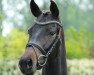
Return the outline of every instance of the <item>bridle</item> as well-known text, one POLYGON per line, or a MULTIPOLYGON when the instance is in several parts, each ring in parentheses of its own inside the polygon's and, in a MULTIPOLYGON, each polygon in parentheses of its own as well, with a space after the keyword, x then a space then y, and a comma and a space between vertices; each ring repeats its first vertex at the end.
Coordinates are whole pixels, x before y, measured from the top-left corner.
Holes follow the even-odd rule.
MULTIPOLYGON (((46 51, 38 45, 33 43, 29 43, 25 46, 28 47, 32 46, 32 47, 34 50, 36 54, 37 58, 37 69, 41 69, 44 65, 45 67, 45 65, 47 62, 47 60, 50 54, 51 54, 55 47, 57 43, 60 39, 60 30, 62 29, 60 29, 58 34, 56 36, 53 42, 52 43, 50 48, 46 54, 46 51), (40 50, 43 55, 41 55, 38 57, 36 52, 35 47, 40 50), (42 56, 43 57, 45 58, 45 61, 42 65, 39 60, 42 56)), ((56 24, 60 26, 60 28, 62 28, 61 23, 57 21, 54 21, 42 22, 35 21, 35 24, 37 24, 41 26, 52 24, 56 24)))

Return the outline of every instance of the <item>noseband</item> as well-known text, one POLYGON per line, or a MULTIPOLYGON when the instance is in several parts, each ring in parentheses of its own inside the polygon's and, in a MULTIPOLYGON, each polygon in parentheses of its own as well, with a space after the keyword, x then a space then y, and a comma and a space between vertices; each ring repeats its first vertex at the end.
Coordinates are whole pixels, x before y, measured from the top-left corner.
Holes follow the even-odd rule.
MULTIPOLYGON (((53 42, 52 41, 52 45, 47 53, 46 52, 45 50, 38 45, 33 43, 29 43, 25 46, 28 47, 32 46, 35 52, 36 53, 36 52, 35 47, 40 50, 43 55, 40 55, 38 58, 37 54, 36 54, 37 58, 37 67, 38 65, 37 69, 39 69, 43 67, 43 65, 44 67, 47 62, 47 60, 50 54, 51 54, 55 47, 57 43, 60 39, 60 29, 59 32, 56 36, 53 42), (45 62, 42 64, 41 65, 39 60, 42 56, 43 57, 45 58, 45 62)), ((62 29, 61 23, 57 21, 53 21, 45 22, 41 22, 35 21, 35 24, 39 24, 37 25, 43 26, 51 24, 56 24, 60 26, 62 29)))

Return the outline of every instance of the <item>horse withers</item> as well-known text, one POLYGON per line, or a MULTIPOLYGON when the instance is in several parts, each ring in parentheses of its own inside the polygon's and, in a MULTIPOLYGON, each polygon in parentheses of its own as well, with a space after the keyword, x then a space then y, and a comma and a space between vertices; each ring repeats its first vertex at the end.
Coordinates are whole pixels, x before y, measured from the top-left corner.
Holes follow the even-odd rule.
POLYGON ((30 5, 31 11, 33 15, 37 18, 35 21, 34 25, 28 30, 29 38, 28 43, 27 43, 25 52, 21 58, 20 59, 19 63, 19 67, 22 73, 26 75, 32 75, 34 74, 36 70, 42 69, 42 75, 67 75, 66 57, 65 44, 64 39, 64 35, 63 28, 60 21, 59 16, 59 11, 57 6, 55 2, 51 0, 50 11, 44 12, 42 12, 34 1, 35 0, 31 0, 30 5))

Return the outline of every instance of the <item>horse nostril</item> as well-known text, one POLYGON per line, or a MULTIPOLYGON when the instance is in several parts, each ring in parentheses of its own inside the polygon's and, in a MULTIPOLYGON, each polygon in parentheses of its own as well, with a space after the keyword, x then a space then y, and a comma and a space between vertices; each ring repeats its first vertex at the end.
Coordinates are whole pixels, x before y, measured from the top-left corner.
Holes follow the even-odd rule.
POLYGON ((32 60, 31 59, 27 59, 27 66, 28 70, 30 68, 32 68, 32 60))

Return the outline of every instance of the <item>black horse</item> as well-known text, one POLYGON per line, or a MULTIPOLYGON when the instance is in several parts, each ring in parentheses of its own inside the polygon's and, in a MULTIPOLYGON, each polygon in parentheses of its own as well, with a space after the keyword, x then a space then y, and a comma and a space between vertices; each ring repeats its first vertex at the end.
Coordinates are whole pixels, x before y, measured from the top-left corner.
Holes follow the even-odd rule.
POLYGON ((57 6, 55 2, 51 0, 50 11, 48 12, 49 11, 45 12, 42 12, 34 1, 35 0, 31 0, 30 5, 31 11, 34 16, 38 18, 36 19, 34 24, 28 31, 29 36, 29 40, 26 46, 26 49, 24 54, 20 59, 19 63, 19 67, 22 73, 26 75, 32 75, 34 74, 36 70, 38 70, 42 68, 42 75, 67 75, 66 57, 65 43, 64 40, 64 33, 63 28, 60 21, 59 16, 59 11, 57 6))

